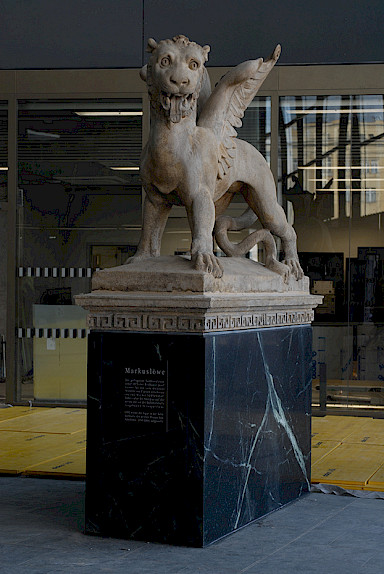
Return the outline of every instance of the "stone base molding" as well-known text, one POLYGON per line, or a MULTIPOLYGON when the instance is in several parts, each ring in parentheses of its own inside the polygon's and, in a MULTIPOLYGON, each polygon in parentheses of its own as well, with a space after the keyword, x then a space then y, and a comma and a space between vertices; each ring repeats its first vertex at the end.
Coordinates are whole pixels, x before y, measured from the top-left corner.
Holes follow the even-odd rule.
POLYGON ((312 323, 314 315, 313 309, 322 302, 322 297, 309 294, 309 279, 305 277, 297 282, 292 276, 286 283, 281 276, 258 263, 245 258, 221 257, 224 274, 221 279, 213 278, 211 274, 191 269, 190 261, 184 257, 162 256, 100 271, 93 276, 91 293, 75 296, 76 303, 89 311, 88 325, 91 330, 145 332, 173 332, 202 333, 251 329, 263 327, 287 326, 312 323))
POLYGON ((314 316, 313 308, 321 302, 321 297, 298 292, 253 295, 216 294, 186 295, 95 291, 89 294, 76 296, 76 303, 89 311, 88 326, 91 330, 145 332, 196 332, 200 333, 295 325, 312 323, 314 316))

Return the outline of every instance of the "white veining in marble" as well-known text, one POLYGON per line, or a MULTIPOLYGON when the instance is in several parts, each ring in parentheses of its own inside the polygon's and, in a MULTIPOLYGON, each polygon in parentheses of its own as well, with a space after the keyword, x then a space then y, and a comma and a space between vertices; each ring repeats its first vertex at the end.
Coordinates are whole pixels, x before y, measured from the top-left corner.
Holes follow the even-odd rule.
MULTIPOLYGON (((304 456, 299 446, 294 433, 287 419, 280 399, 275 388, 274 381, 265 357, 259 333, 258 337, 268 388, 268 392, 264 414, 256 433, 253 438, 248 453, 245 451, 244 447, 247 441, 241 435, 239 438, 239 445, 243 452, 241 458, 242 462, 236 462, 228 458, 223 458, 216 453, 212 447, 212 439, 215 419, 216 393, 216 369, 215 360, 213 360, 213 390, 211 402, 211 407, 210 426, 207 442, 205 446, 205 455, 209 454, 216 460, 225 465, 229 465, 233 468, 242 469, 246 468, 246 475, 239 493, 237 504, 234 513, 234 529, 238 528, 241 516, 245 505, 249 508, 249 514, 251 514, 250 507, 252 499, 252 494, 249 490, 249 479, 251 472, 261 475, 262 473, 255 467, 254 457, 257 444, 265 433, 274 432, 268 428, 268 420, 271 414, 274 418, 279 426, 285 431, 289 439, 295 457, 302 471, 305 480, 309 489, 310 485, 308 478, 304 456)), ((240 433, 244 424, 244 420, 239 419, 238 429, 240 433)), ((257 427, 256 423, 248 422, 246 426, 253 428, 257 427)), ((212 353, 215 358, 215 339, 214 337, 212 353)), ((247 374, 250 375, 250 369, 251 361, 248 361, 247 374)), ((270 491, 267 495, 274 499, 270 491)), ((291 349, 292 340, 288 347, 291 349)))
POLYGON ((212 435, 214 424, 215 401, 216 395, 216 363, 215 359, 216 353, 216 339, 217 338, 213 337, 212 342, 212 349, 211 354, 212 352, 213 375, 212 379, 213 387, 212 391, 211 414, 210 418, 211 420, 210 429, 209 433, 208 440, 205 450, 210 452, 211 448, 212 435))
POLYGON ((310 483, 307 474, 304 456, 300 448, 293 432, 286 417, 281 401, 276 391, 273 378, 266 360, 262 343, 260 339, 260 334, 258 333, 258 337, 268 385, 268 394, 265 412, 259 428, 253 440, 246 465, 247 469, 247 474, 242 489, 239 494, 237 509, 237 517, 235 523, 235 528, 238 527, 241 514, 243 507, 244 501, 248 488, 249 477, 253 467, 251 461, 260 435, 266 423, 269 414, 271 411, 279 426, 284 429, 290 441, 296 459, 303 473, 306 483, 310 489, 310 483))

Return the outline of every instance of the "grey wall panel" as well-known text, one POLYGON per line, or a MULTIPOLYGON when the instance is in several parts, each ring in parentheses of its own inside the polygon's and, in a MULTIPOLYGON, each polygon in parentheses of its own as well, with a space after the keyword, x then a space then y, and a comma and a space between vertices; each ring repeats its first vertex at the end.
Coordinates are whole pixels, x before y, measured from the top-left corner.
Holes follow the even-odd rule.
POLYGON ((280 63, 341 63, 379 61, 384 61, 384 0, 308 0, 302 1, 270 0, 178 0, 172 4, 156 0, 144 0, 144 36, 161 39, 182 33, 199 43, 210 44, 212 48, 208 65, 217 66, 231 66, 248 59, 269 55, 277 43, 281 43, 283 48, 280 63))
POLYGON ((139 67, 142 60, 142 18, 143 4, 141 0, 0 0, 1 33, 0 38, 0 69, 79 68, 139 67))
POLYGON ((146 39, 151 36, 161 39, 182 33, 199 43, 212 45, 209 66, 232 66, 246 59, 269 55, 276 43, 282 43, 283 49, 280 64, 383 62, 384 58, 384 0, 301 0, 175 0, 44 0, 0 0, 1 31, 0 40, 0 69, 64 68, 134 68, 142 65, 146 39))

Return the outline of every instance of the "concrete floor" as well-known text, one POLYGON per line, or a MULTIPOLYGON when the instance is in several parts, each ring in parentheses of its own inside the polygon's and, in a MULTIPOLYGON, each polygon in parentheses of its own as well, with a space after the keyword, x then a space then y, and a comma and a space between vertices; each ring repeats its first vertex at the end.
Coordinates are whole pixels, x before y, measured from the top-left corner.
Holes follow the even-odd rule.
POLYGON ((2 476, 0 482, 0 572, 6 574, 94 574, 108 572, 115 574, 261 574, 291 573, 382 574, 384 561, 384 499, 366 499, 318 493, 312 493, 255 523, 205 549, 196 549, 86 536, 82 533, 84 516, 84 482, 2 476))

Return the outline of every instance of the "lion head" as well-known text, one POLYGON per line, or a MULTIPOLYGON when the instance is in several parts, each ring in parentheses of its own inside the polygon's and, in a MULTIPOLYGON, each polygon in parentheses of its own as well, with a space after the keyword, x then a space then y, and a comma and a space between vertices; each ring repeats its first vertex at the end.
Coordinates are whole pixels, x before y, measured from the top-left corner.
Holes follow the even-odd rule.
POLYGON ((189 116, 196 108, 196 103, 202 84, 203 78, 206 73, 204 65, 208 58, 209 46, 201 46, 191 41, 182 34, 171 39, 163 40, 158 43, 153 39, 148 40, 148 50, 151 54, 148 65, 142 68, 140 75, 147 83, 152 105, 155 109, 165 115, 171 122, 176 123, 180 122, 182 118, 189 116))

